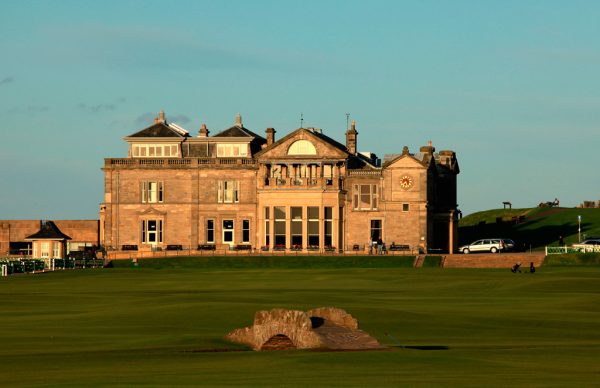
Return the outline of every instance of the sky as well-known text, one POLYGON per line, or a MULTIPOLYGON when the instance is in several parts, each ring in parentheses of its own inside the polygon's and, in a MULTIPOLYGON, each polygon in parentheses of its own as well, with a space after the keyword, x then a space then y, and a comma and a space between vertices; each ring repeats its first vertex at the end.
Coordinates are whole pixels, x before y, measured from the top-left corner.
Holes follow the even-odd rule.
POLYGON ((345 144, 346 114, 357 123, 359 151, 371 151, 380 156, 400 152, 405 144, 413 152, 431 140, 437 150, 455 150, 461 170, 458 180, 458 203, 464 215, 501 206, 503 201, 511 201, 514 208, 530 207, 559 198, 561 206, 573 207, 585 200, 600 200, 600 1, 460 1, 354 1, 350 0, 206 1, 40 1, 6 0, 0 6, 0 219, 96 219, 103 196, 103 158, 126 157, 128 148, 122 138, 144 128, 161 109, 169 122, 178 123, 195 136, 203 122, 214 134, 233 125, 237 112, 242 114, 244 126, 262 135, 267 127, 275 127, 278 139, 300 126, 301 113, 306 127, 319 127, 329 136, 345 144))

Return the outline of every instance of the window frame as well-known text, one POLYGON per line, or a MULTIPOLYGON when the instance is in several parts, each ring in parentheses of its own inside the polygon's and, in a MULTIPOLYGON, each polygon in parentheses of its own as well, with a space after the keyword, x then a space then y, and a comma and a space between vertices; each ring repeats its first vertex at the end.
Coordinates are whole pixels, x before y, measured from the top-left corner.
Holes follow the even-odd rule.
POLYGON ((164 181, 143 181, 141 184, 141 203, 164 203, 164 181), (156 186, 154 190, 152 186, 156 186))

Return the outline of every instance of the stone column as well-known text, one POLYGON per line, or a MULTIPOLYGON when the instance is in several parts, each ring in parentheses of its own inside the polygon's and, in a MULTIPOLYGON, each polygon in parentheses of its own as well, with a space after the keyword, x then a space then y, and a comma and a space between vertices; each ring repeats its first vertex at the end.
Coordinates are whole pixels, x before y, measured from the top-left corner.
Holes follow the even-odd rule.
POLYGON ((303 245, 302 243, 302 248, 305 249, 308 247, 308 207, 303 205, 302 210, 302 239, 303 245))
POLYGON ((269 231, 266 233, 269 233, 269 247, 271 251, 275 245, 274 242, 274 230, 275 228, 274 223, 275 225, 274 218, 274 208, 273 206, 269 206, 269 231))
POLYGON ((454 253, 454 210, 450 210, 449 215, 449 242, 448 240, 449 253, 452 254, 454 253))
POLYGON ((286 224, 286 241, 285 248, 288 249, 291 247, 291 207, 289 206, 285 206, 286 212, 285 218, 286 224))

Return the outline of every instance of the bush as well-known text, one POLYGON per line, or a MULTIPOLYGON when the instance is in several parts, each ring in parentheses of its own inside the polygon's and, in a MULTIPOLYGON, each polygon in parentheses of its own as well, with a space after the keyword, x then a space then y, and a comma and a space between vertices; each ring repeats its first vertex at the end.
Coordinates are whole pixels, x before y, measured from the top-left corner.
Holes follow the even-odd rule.
POLYGON ((600 265, 600 253, 579 253, 577 254, 570 254, 550 255, 545 258, 544 265, 551 266, 583 266, 600 265))

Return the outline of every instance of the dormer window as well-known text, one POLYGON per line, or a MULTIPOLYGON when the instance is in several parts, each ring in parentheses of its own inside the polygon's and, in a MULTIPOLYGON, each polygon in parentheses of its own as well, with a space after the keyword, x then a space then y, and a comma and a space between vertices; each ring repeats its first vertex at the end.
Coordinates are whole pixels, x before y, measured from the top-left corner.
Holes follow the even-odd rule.
POLYGON ((243 143, 235 144, 236 143, 230 144, 225 143, 221 144, 217 144, 217 157, 248 157, 248 144, 243 143))
POLYGON ((312 143, 306 140, 298 140, 291 145, 288 150, 288 155, 317 155, 316 149, 312 143))
POLYGON ((131 153, 133 157, 145 158, 160 157, 179 157, 179 146, 176 144, 134 144, 130 147, 133 149, 131 153))

